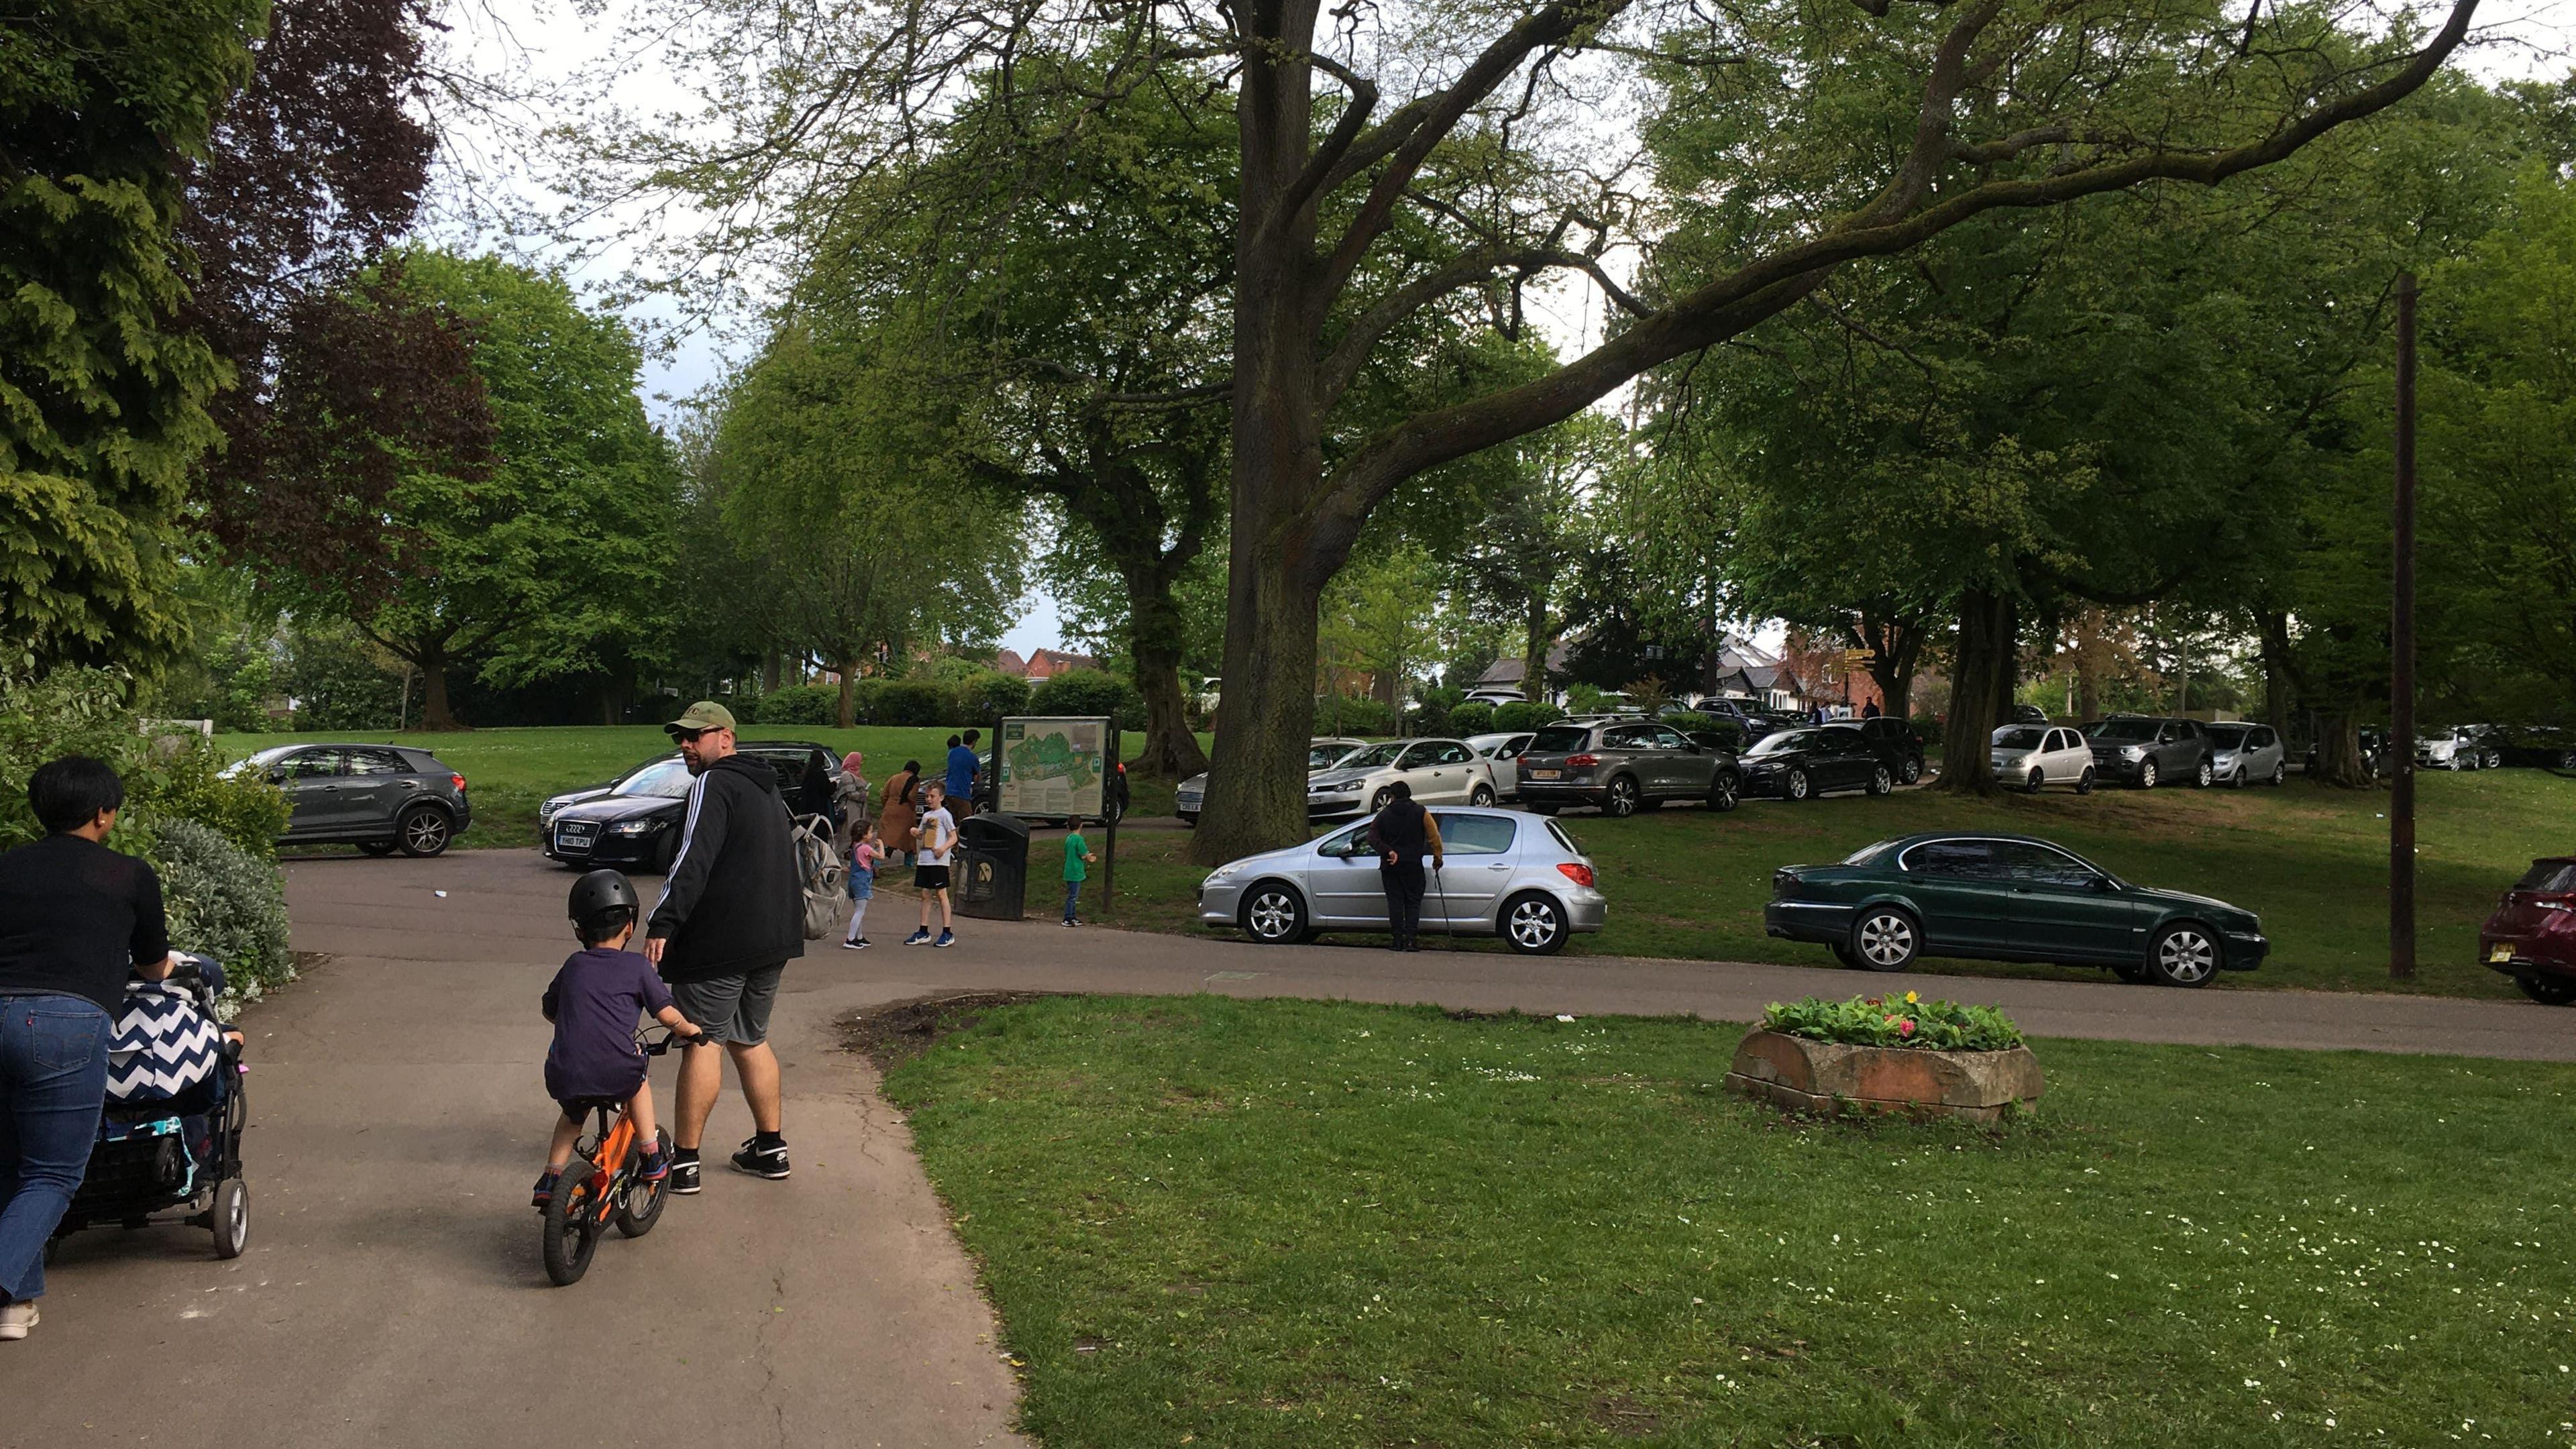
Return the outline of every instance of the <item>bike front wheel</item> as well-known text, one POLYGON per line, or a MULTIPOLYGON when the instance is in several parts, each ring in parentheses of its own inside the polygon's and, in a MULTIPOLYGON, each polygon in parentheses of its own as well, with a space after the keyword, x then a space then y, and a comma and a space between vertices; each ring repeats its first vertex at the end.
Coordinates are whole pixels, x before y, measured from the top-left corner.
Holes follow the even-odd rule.
MULTIPOLYGON (((628 1238, 641 1237, 655 1225, 667 1201, 669 1181, 666 1177, 656 1181, 632 1180, 615 1219, 619 1233, 628 1238)), ((665 1163, 670 1162, 672 1150, 668 1130, 656 1128, 657 1145, 665 1163)))
POLYGON ((605 1185, 605 1175, 577 1158, 568 1164, 543 1215, 543 1257, 548 1279, 557 1286, 570 1286, 584 1276, 597 1247, 600 1233, 600 1195, 605 1185))

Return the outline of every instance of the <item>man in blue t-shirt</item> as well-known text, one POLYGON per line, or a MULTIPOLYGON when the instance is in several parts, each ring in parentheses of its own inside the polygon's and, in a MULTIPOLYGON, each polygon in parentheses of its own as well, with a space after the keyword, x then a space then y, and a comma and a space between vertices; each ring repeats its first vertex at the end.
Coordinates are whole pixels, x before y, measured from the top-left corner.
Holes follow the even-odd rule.
POLYGON ((946 763, 945 793, 952 809, 960 815, 973 813, 973 789, 980 762, 976 747, 980 731, 969 729, 960 737, 952 736, 946 763))

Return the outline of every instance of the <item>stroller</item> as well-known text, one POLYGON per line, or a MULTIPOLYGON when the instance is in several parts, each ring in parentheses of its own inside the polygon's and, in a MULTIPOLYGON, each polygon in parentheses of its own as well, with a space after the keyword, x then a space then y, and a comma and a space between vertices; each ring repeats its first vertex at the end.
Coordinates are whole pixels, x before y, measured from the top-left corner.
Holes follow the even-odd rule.
POLYGON ((248 1216, 241 1152, 246 1106, 240 1045, 212 1015, 225 978, 213 958, 184 955, 166 982, 130 981, 111 1045, 107 1099, 86 1176, 55 1233, 57 1238, 88 1226, 109 1223, 140 1229, 161 1214, 186 1211, 177 1221, 213 1230, 217 1258, 235 1259, 247 1246, 248 1216))

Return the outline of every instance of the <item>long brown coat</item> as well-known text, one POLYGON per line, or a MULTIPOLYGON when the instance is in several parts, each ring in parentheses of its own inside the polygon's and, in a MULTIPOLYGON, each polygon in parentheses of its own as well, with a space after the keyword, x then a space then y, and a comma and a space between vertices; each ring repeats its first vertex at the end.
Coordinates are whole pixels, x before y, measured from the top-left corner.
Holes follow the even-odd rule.
POLYGON ((908 851, 914 848, 912 836, 916 822, 915 810, 910 797, 917 776, 913 772, 898 770, 886 780, 882 793, 878 825, 886 849, 908 851))

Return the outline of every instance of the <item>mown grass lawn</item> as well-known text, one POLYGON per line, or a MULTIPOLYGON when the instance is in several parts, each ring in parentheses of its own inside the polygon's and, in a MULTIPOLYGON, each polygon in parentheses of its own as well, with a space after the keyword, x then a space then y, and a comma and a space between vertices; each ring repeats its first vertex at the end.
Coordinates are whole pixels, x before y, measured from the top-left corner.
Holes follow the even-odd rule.
MULTIPOLYGON (((2059 792, 1975 800, 1915 789, 1881 799, 1844 795, 1797 805, 1754 800, 1723 816, 1690 805, 1616 821, 1584 812, 1559 820, 1598 865, 1611 906, 1607 929, 1571 945, 1572 953, 1832 964, 1824 949, 1767 939, 1761 924, 1772 872, 1781 865, 1838 860, 1871 842, 1923 830, 1970 828, 2024 832, 2053 840, 2139 883, 2216 896, 2259 912, 2275 950, 2260 972, 2222 977, 2225 986, 2387 990, 2387 792, 2330 790, 2295 777, 2282 789, 2059 792)), ((2576 851, 2576 780, 2517 769, 2463 774, 2432 772, 2419 778, 2419 975, 2410 989, 2434 994, 2515 997, 2513 985, 2476 961, 2476 928, 2533 856, 2576 851)), ((1138 833, 1121 838, 1122 924, 1191 931, 1201 868, 1188 862, 1186 838, 1138 833)), ((2093 978, 2060 968, 1925 962, 1926 970, 2093 978)))
POLYGON ((2576 1067, 2367 1055, 2040 1042, 2051 1089, 2035 1121, 2005 1128, 1790 1120, 1718 1089, 1740 1028, 1702 1022, 1449 1018, 1429 1009, 1203 998, 1040 1000, 996 1011, 887 1078, 1025 1367, 1024 1423, 1053 1449, 1081 1446, 2056 1445, 2566 1444, 2576 1433, 2576 1276, 2568 1214, 2576 1141, 2564 1131, 2576 1067))

